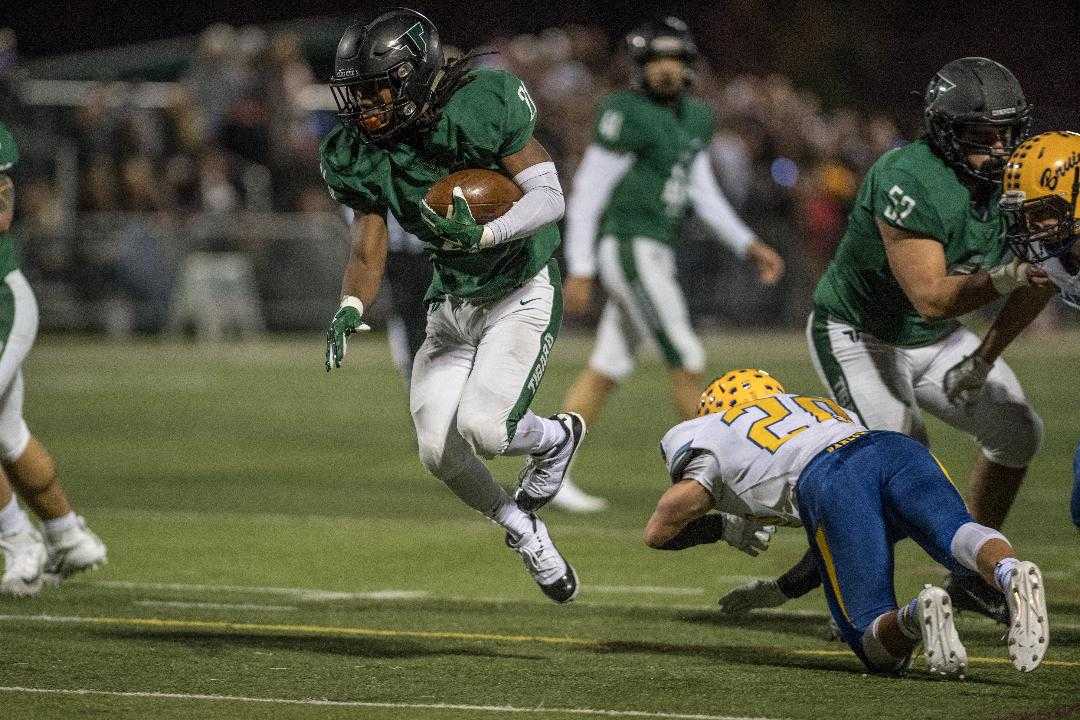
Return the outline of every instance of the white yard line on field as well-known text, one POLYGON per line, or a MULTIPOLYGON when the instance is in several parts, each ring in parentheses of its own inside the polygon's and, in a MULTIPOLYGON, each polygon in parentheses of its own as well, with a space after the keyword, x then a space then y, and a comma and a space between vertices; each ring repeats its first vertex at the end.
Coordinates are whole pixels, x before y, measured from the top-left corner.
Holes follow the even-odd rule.
POLYGON ((140 606, 185 609, 211 609, 236 610, 283 611, 292 611, 297 610, 297 606, 252 604, 246 603, 222 603, 200 602, 167 601, 153 600, 137 600, 134 604, 140 606))
POLYGON ((85 584, 122 589, 191 592, 222 592, 279 595, 294 597, 300 600, 324 601, 333 600, 410 600, 428 597, 429 593, 425 591, 390 589, 354 592, 304 588, 224 585, 114 581, 92 581, 85 584))
POLYGON ((451 703, 408 703, 276 698, 179 693, 131 691, 127 692, 86 689, 36 688, 12 686, 0 686, 0 693, 107 697, 245 703, 378 709, 453 710, 472 712, 551 714, 634 718, 660 718, 668 720, 767 720, 771 719, 718 715, 694 714, 655 711, 580 708, 528 707, 459 704, 451 703))

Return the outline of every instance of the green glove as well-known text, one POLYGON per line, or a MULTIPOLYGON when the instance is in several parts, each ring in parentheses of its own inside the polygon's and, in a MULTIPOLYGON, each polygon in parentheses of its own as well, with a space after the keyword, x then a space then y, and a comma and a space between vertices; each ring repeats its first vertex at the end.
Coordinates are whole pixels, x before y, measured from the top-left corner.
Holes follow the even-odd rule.
POLYGON ((443 240, 442 249, 473 253, 490 244, 490 231, 486 231, 485 227, 477 223, 460 188, 455 186, 452 195, 452 204, 449 217, 444 217, 430 207, 424 199, 421 204, 421 215, 423 220, 443 240))
POLYGON ((357 298, 346 298, 347 304, 343 304, 335 313, 327 330, 326 336, 327 348, 326 346, 325 367, 327 372, 331 371, 332 367, 340 368, 342 360, 346 352, 347 343, 346 338, 353 333, 370 330, 370 326, 362 322, 361 317, 363 306, 357 298))

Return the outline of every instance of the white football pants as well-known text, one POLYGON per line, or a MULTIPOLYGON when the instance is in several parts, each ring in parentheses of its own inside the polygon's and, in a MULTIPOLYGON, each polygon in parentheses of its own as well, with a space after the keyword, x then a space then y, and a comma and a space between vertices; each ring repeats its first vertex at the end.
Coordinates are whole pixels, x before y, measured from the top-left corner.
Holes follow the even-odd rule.
POLYGON ((977 400, 968 406, 949 402, 942 386, 947 371, 977 349, 981 340, 967 328, 959 328, 938 342, 921 347, 899 347, 886 344, 836 319, 815 312, 810 315, 807 327, 807 340, 816 371, 839 404, 856 412, 868 428, 903 432, 929 446, 928 436, 920 411, 925 410, 948 424, 973 436, 988 460, 1007 467, 1020 468, 1027 466, 1039 448, 1044 426, 1024 393, 1014 373, 1001 358, 996 361, 977 400))
POLYGON ((410 397, 410 408, 416 431, 421 463, 469 505, 489 517, 506 501, 506 494, 479 458, 503 454, 515 433, 517 422, 524 416, 541 381, 560 326, 562 305, 561 278, 554 260, 527 283, 499 300, 476 304, 450 297, 432 304, 428 312, 426 338, 414 360, 410 397))

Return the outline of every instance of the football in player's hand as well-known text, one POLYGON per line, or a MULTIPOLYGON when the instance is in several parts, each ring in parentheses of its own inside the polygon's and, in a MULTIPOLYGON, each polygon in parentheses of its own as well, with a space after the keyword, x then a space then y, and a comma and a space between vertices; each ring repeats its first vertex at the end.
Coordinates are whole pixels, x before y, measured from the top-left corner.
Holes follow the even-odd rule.
POLYGON ((451 195, 455 186, 460 187, 477 223, 484 224, 502 215, 510 209, 513 203, 522 197, 522 192, 515 182, 506 176, 494 171, 485 169, 466 169, 454 173, 436 182, 429 190, 425 197, 427 204, 435 211, 446 216, 452 203, 451 195))

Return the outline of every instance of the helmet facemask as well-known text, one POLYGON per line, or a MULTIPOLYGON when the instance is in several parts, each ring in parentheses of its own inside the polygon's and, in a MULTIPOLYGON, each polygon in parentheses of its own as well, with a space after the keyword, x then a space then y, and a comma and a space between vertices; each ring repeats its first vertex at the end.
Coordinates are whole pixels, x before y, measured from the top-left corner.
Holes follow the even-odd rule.
POLYGON ((929 118, 929 127, 935 143, 949 164, 975 180, 1000 186, 1002 179, 1002 174, 1010 156, 1024 139, 1030 135, 1031 117, 1025 112, 1022 116, 1002 122, 994 122, 981 119, 970 121, 952 119, 947 116, 935 114, 929 118), (969 156, 986 156, 985 160, 977 167, 968 161, 969 156))
POLYGON ((1026 201, 1023 191, 1011 191, 1004 194, 1000 203, 1006 222, 1005 241, 1016 256, 1029 262, 1040 262, 1056 257, 1061 257, 1070 251, 1077 238, 1080 227, 1074 218, 1076 205, 1076 192, 1072 206, 1060 195, 1050 195, 1026 201))
MULTIPOLYGON (((366 140, 376 142, 398 137, 410 127, 420 115, 422 109, 411 96, 413 71, 411 64, 406 62, 398 65, 385 74, 376 77, 330 82, 330 88, 338 108, 337 116, 344 121, 353 123, 366 140)), ((429 88, 420 91, 429 94, 429 88)))

